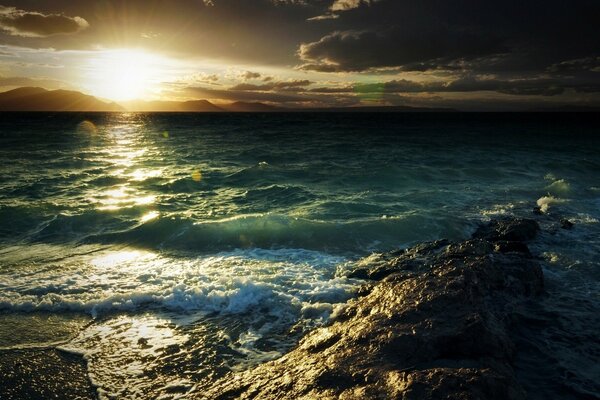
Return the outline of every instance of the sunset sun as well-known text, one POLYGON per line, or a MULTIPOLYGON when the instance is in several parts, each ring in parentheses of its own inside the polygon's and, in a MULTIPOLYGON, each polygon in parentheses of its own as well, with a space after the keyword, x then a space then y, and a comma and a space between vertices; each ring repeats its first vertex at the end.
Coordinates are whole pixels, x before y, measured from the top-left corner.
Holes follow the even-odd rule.
POLYGON ((153 87, 161 75, 158 66, 159 58, 149 53, 137 50, 130 50, 124 49, 104 52, 97 57, 92 58, 89 62, 90 76, 89 88, 96 96, 116 101, 131 100, 146 95, 153 87))

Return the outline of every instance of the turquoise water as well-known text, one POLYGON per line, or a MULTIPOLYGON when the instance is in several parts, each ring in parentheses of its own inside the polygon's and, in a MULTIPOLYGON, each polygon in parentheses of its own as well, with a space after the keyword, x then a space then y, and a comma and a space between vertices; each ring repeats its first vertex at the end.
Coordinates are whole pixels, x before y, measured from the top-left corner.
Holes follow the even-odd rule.
MULTIPOLYGON (((0 349, 54 345, 86 356, 90 376, 104 398, 154 398, 161 395, 185 396, 231 369, 241 369, 275 357, 290 348, 304 331, 327 321, 354 293, 361 282, 345 278, 344 273, 361 256, 438 238, 467 238, 479 221, 502 215, 530 216, 536 203, 546 212, 540 219, 546 231, 533 248, 545 264, 549 299, 545 307, 566 321, 546 328, 548 336, 576 337, 598 327, 600 224, 600 137, 595 116, 564 115, 437 114, 4 114, 0 120, 0 237, 0 349), (570 232, 556 227, 559 218, 567 218, 576 224, 570 232), (23 331, 22 340, 10 334, 16 329, 23 331), (51 321, 57 328, 45 329, 51 321)), ((556 362, 578 378, 578 389, 593 391, 594 360, 585 349, 569 343, 552 347, 556 362)))

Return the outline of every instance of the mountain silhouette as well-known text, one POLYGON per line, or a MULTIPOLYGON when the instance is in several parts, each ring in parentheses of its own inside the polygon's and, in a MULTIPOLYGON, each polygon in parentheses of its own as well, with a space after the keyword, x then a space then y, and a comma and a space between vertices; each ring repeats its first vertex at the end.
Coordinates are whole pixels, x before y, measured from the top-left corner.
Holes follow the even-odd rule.
POLYGON ((286 111, 287 109, 282 108, 257 102, 243 102, 239 101, 230 104, 221 106, 223 108, 227 111, 234 112, 265 112, 286 111))
POLYGON ((228 104, 214 104, 207 100, 175 101, 156 101, 134 100, 119 104, 114 102, 106 102, 80 92, 64 90, 48 90, 37 87, 22 87, 9 91, 0 93, 0 111, 35 111, 58 112, 64 111, 105 112, 122 112, 126 111, 135 112, 416 112, 446 112, 455 110, 444 108, 427 108, 403 106, 366 106, 322 108, 285 108, 258 102, 245 102, 239 101, 228 104))
POLYGON ((180 102, 176 101, 144 101, 136 100, 134 101, 125 102, 121 104, 128 110, 136 112, 220 112, 224 111, 223 109, 206 100, 196 100, 180 102))
POLYGON ((42 88, 34 87, 24 87, 0 93, 0 111, 107 111, 125 111, 122 107, 115 103, 110 103, 102 101, 94 97, 76 91, 60 90, 54 90, 50 91, 42 88))

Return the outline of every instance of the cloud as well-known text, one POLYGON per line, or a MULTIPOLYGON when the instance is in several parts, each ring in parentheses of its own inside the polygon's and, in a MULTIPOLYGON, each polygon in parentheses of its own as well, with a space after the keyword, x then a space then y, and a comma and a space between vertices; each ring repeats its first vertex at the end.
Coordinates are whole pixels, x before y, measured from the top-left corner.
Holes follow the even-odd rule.
POLYGON ((298 90, 306 86, 309 86, 312 82, 308 80, 292 80, 288 81, 271 81, 267 83, 259 85, 246 83, 241 83, 234 86, 230 88, 230 90, 253 91, 293 91, 298 90))
POLYGON ((500 40, 492 36, 486 36, 463 30, 441 30, 429 28, 418 31, 407 31, 399 27, 395 27, 384 31, 367 30, 363 31, 336 31, 322 38, 318 41, 300 45, 298 55, 305 63, 300 69, 327 72, 354 71, 363 71, 380 67, 399 67, 421 62, 425 62, 433 60, 451 60, 459 58, 474 57, 501 52, 505 50, 500 40))
MULTIPOLYGON (((389 94, 398 93, 402 94, 413 93, 457 93, 480 92, 493 92, 518 96, 554 96, 563 94, 567 90, 572 90, 576 92, 594 92, 600 90, 600 84, 593 84, 575 79, 525 78, 508 80, 504 79, 465 76, 450 81, 418 82, 402 79, 379 83, 355 84, 352 90, 357 93, 376 93, 389 94)), ((321 93, 328 88, 320 88, 321 93)), ((336 88, 332 88, 333 93, 336 88)))
POLYGON ((259 77, 263 76, 259 73, 257 72, 248 71, 244 71, 239 74, 239 77, 245 80, 249 80, 261 78, 259 77))
POLYGON ((359 7, 361 3, 361 0, 335 0, 333 4, 331 5, 330 9, 333 11, 337 11, 346 10, 359 7))
POLYGON ((551 72, 562 73, 569 73, 587 71, 593 72, 600 73, 600 56, 595 57, 589 57, 571 60, 567 60, 551 65, 547 70, 551 72))
POLYGON ((62 34, 74 34, 90 26, 87 21, 79 16, 71 17, 61 14, 46 14, 21 10, 13 7, 0 6, 0 27, 11 35, 15 36, 30 37, 44 37, 62 34))
POLYGON ((331 5, 330 10, 333 11, 345 11, 357 8, 363 5, 369 5, 379 0, 335 0, 333 4, 331 5))
POLYGON ((563 95, 569 91, 579 93, 594 93, 600 90, 600 84, 591 84, 585 80, 570 78, 559 79, 551 78, 532 78, 504 79, 492 76, 483 76, 463 75, 446 80, 428 81, 420 81, 405 79, 396 79, 380 82, 350 84, 342 82, 330 82, 332 86, 311 87, 315 82, 304 80, 272 81, 267 83, 256 84, 244 82, 239 83, 226 89, 216 89, 203 86, 188 87, 183 89, 184 95, 221 101, 258 101, 284 105, 335 106, 361 103, 361 101, 373 104, 398 104, 398 101, 406 102, 413 96, 421 101, 428 99, 434 102, 449 94, 461 93, 466 96, 483 92, 496 93, 498 97, 505 96, 528 98, 534 97, 547 98, 563 95))
POLYGON ((327 14, 320 15, 313 17, 307 19, 307 21, 318 21, 331 20, 339 18, 339 15, 334 13, 325 13, 327 14))
POLYGON ((594 21, 600 12, 600 3, 583 0, 576 0, 566 3, 560 0, 533 1, 525 3, 517 0, 492 0, 484 2, 477 0, 458 0, 454 1, 436 0, 407 1, 399 0, 336 0, 322 16, 332 12, 338 18, 316 25, 329 26, 330 31, 316 39, 304 41, 299 45, 297 53, 301 62, 301 69, 322 72, 375 72, 383 67, 407 71, 432 71, 457 68, 477 72, 480 65, 490 72, 540 72, 555 64, 568 60, 600 56, 600 34, 594 21))
POLYGON ((206 83, 213 83, 218 82, 220 78, 219 75, 215 74, 210 74, 203 72, 199 72, 188 76, 181 80, 183 82, 193 83, 197 82, 206 83))
POLYGON ((295 95, 257 91, 244 90, 226 89, 215 89, 204 87, 189 87, 184 90, 184 93, 195 97, 213 100, 238 101, 262 101, 278 103, 298 102, 308 100, 304 97, 295 95))
POLYGON ((340 17, 339 13, 342 12, 355 9, 364 6, 368 6, 380 0, 334 0, 333 4, 328 8, 326 13, 313 17, 306 19, 309 21, 322 21, 327 20, 336 19, 340 17))
POLYGON ((204 86, 186 87, 177 92, 171 93, 176 97, 184 96, 195 98, 207 99, 211 101, 220 101, 229 102, 233 101, 256 102, 264 102, 282 106, 295 107, 314 107, 341 106, 354 105, 360 103, 360 97, 355 93, 350 92, 342 93, 319 93, 306 90, 292 93, 276 91, 250 90, 250 87, 242 88, 243 90, 235 86, 228 89, 216 89, 204 86))
POLYGON ((313 93, 333 94, 340 93, 351 93, 355 92, 355 90, 353 86, 344 86, 342 87, 319 87, 310 89, 309 91, 313 93))

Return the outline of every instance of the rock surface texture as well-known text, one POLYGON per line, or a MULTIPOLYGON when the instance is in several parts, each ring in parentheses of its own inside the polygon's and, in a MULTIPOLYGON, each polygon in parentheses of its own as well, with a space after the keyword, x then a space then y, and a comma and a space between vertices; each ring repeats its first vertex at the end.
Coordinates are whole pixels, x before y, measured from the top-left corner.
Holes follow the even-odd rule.
POLYGON ((438 241, 421 244, 410 249, 374 255, 360 261, 351 276, 369 280, 356 298, 328 326, 317 329, 307 335, 296 348, 279 359, 241 373, 233 373, 218 381, 209 391, 199 394, 198 398, 319 399, 525 399, 524 392, 516 381, 511 364, 515 351, 510 332, 512 310, 527 299, 540 293, 544 287, 541 267, 530 253, 526 242, 534 238, 540 228, 535 221, 523 219, 494 220, 480 227, 469 240, 461 242, 438 241))

